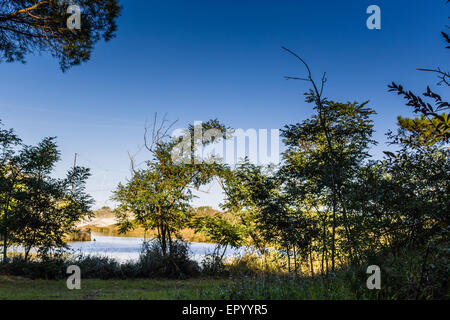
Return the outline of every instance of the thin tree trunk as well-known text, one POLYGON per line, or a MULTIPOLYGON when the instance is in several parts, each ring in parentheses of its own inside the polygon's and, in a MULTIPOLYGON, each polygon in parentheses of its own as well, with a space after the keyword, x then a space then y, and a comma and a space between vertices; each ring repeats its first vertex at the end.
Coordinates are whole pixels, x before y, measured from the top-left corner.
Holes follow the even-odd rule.
POLYGON ((309 248, 310 265, 311 271, 311 276, 314 276, 314 266, 313 266, 312 245, 310 245, 309 248))
POLYGON ((161 246, 163 254, 163 256, 166 256, 167 252, 166 234, 165 226, 162 223, 161 226, 161 246))
POLYGON ((308 71, 308 81, 310 81, 313 87, 313 91, 315 95, 315 103, 318 108, 319 124, 321 127, 325 136, 327 142, 328 150, 327 155, 328 161, 331 167, 331 186, 333 195, 333 199, 332 232, 332 242, 331 246, 332 254, 331 261, 332 259, 332 271, 336 270, 335 269, 335 241, 336 219, 336 200, 337 192, 336 188, 337 176, 333 146, 329 130, 327 127, 327 116, 324 109, 324 104, 321 97, 323 90, 323 86, 326 82, 325 75, 323 76, 322 81, 322 86, 320 90, 313 79, 311 71, 307 63, 295 53, 288 49, 283 47, 287 51, 293 55, 297 58, 304 64, 308 71))
POLYGON ((294 264, 294 271, 297 276, 297 261, 296 248, 294 244, 293 248, 293 252, 294 264))
POLYGON ((3 234, 3 260, 1 261, 6 262, 7 260, 7 243, 8 239, 7 238, 8 230, 6 224, 5 225, 5 226, 3 234))
POLYGON ((167 232, 169 244, 169 256, 173 251, 172 238, 169 228, 167 232))
POLYGON ((330 135, 326 125, 326 115, 324 114, 323 107, 319 92, 314 84, 315 89, 318 99, 317 103, 319 107, 319 118, 322 129, 325 135, 328 147, 328 152, 327 156, 331 167, 331 175, 332 199, 332 235, 331 254, 332 272, 336 271, 335 270, 335 245, 336 223, 336 213, 337 199, 336 172, 334 156, 334 150, 332 144, 330 135))
POLYGON ((288 265, 288 273, 291 273, 290 257, 290 250, 288 245, 286 248, 287 249, 288 265))
POLYGON ((327 277, 329 273, 329 267, 328 252, 328 248, 329 247, 325 246, 325 261, 326 273, 327 277))
POLYGON ((4 220, 3 237, 3 260, 1 261, 6 262, 7 260, 7 247, 8 235, 7 216, 7 210, 5 210, 3 220, 4 220))
POLYGON ((224 257, 224 256, 226 252, 228 245, 229 244, 225 245, 224 249, 220 258, 221 260, 222 262, 224 257))
POLYGON ((336 271, 335 270, 335 236, 336 224, 335 201, 335 196, 333 193, 333 203, 332 222, 332 235, 331 252, 331 256, 332 272, 336 271))
MULTIPOLYGON (((352 251, 354 250, 355 251, 357 255, 359 255, 358 244, 355 242, 350 230, 347 212, 342 195, 339 191, 338 197, 340 204, 341 204, 344 221, 344 225, 346 233, 347 238, 348 240, 352 245, 349 249, 349 254, 351 263, 353 264, 356 262, 352 251)), ((340 182, 339 184, 339 189, 340 187, 340 182)))
MULTIPOLYGON (((8 194, 4 210, 4 216, 3 221, 4 219, 3 239, 3 262, 6 262, 7 260, 8 239, 8 232, 9 234, 8 226, 8 222, 9 206, 11 195, 11 189, 9 193, 10 194, 8 194)), ((15 184, 15 177, 14 180, 13 184, 15 184)))
POLYGON ((30 253, 31 247, 32 246, 27 246, 25 251, 25 255, 24 257, 25 261, 28 261, 29 251, 30 253))
POLYGON ((322 253, 321 268, 321 272, 323 276, 325 270, 324 269, 325 256, 326 248, 326 215, 323 220, 323 238, 322 240, 323 244, 322 253))

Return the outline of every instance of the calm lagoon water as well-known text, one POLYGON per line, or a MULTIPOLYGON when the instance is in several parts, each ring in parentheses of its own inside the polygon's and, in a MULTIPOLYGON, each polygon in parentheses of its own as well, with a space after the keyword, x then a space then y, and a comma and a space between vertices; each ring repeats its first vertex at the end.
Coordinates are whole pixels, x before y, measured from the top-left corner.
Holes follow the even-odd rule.
MULTIPOLYGON (((115 259, 120 262, 124 262, 130 260, 137 260, 139 256, 144 238, 132 237, 121 237, 107 236, 96 234, 92 234, 92 240, 85 242, 73 242, 68 245, 74 254, 78 254, 100 256, 106 256, 115 259)), ((192 258, 197 261, 201 261, 204 255, 212 252, 216 244, 190 242, 190 250, 192 258)), ((246 248, 233 249, 229 248, 226 252, 224 257, 229 258, 242 255, 246 252, 246 248)))

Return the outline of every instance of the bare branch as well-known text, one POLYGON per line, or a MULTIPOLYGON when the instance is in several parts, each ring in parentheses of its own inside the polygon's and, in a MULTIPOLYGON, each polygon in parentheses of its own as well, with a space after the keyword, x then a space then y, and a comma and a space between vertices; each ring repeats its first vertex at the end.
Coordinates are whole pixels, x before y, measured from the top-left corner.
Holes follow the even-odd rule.
POLYGON ((297 54, 283 46, 282 49, 283 49, 288 52, 294 56, 303 63, 306 68, 308 71, 308 76, 311 81, 312 79, 312 74, 310 69, 307 63, 300 57, 297 54))
POLYGON ((327 81, 326 74, 326 72, 324 72, 321 82, 320 97, 321 97, 323 92, 324 86, 327 81))
POLYGON ((167 114, 166 113, 158 125, 158 120, 157 113, 155 113, 153 123, 151 126, 152 133, 151 137, 151 141, 149 141, 148 136, 148 132, 150 128, 147 124, 147 120, 144 129, 144 145, 146 149, 152 153, 154 153, 154 149, 158 144, 162 143, 165 139, 170 137, 168 133, 178 121, 178 120, 173 121, 172 123, 168 124, 170 122, 166 118, 167 114))
POLYGON ((306 81, 310 81, 310 79, 296 77, 286 76, 284 78, 287 80, 299 80, 306 81))
POLYGON ((440 68, 434 69, 417 68, 417 70, 421 71, 438 73, 438 77, 440 80, 437 85, 442 85, 440 84, 444 83, 448 86, 450 86, 450 83, 448 79, 450 79, 450 73, 441 71, 440 68))
POLYGON ((282 49, 288 52, 299 60, 301 61, 301 62, 306 68, 308 72, 308 79, 301 78, 287 77, 284 78, 288 79, 303 80, 311 82, 312 85, 314 89, 315 93, 319 100, 320 102, 321 100, 321 95, 323 90, 323 86, 326 82, 325 73, 322 79, 322 88, 320 91, 312 77, 312 73, 310 68, 308 64, 302 58, 292 51, 284 47, 282 47, 282 49))
POLYGON ((43 5, 50 3, 47 1, 40 1, 31 7, 23 9, 13 12, 10 14, 0 18, 1 21, 6 21, 11 19, 23 13, 25 13, 29 14, 29 12, 34 10, 43 5))

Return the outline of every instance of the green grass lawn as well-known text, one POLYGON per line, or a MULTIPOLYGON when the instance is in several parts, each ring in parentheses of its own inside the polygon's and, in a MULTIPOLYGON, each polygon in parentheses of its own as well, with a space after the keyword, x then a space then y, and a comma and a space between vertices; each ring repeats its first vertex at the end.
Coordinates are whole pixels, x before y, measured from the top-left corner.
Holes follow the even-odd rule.
MULTIPOLYGON (((20 277, 0 276, 0 300, 100 300, 104 299, 121 300, 138 300, 142 299, 159 300, 224 300, 246 299, 255 300, 266 299, 273 300, 344 299, 356 299, 355 293, 350 291, 346 285, 340 281, 334 281, 330 287, 326 288, 320 280, 305 279, 285 279, 275 278, 266 280, 241 278, 232 280, 228 279, 198 278, 183 280, 153 279, 119 280, 82 280, 80 290, 68 290, 64 280, 32 280, 20 277)), ((363 295, 362 299, 370 298, 363 295)))
POLYGON ((207 292, 216 292, 218 288, 227 286, 231 280, 213 279, 166 280, 168 279, 156 280, 150 280, 146 279, 140 280, 84 280, 81 284, 81 290, 71 290, 67 289, 65 281, 41 280, 32 280, 19 277, 0 276, 0 300, 30 299, 57 300, 70 300, 113 299, 115 300, 138 299, 205 299, 215 297, 207 297, 202 293, 207 292))

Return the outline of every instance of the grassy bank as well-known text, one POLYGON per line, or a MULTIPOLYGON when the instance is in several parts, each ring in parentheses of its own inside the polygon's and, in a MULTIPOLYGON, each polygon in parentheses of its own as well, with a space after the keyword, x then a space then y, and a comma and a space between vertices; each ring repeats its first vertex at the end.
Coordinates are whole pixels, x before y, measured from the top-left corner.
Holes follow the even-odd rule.
POLYGON ((0 276, 0 300, 34 299, 45 300, 77 300, 108 299, 126 300, 147 299, 204 299, 202 292, 209 291, 213 291, 221 287, 225 287, 230 284, 230 280, 212 279, 166 280, 151 280, 147 279, 137 280, 83 280, 81 290, 68 290, 66 286, 66 281, 61 280, 57 281, 47 280, 32 280, 20 277, 0 276))
POLYGON ((250 276, 237 275, 230 277, 209 277, 205 276, 186 279, 164 279, 160 278, 152 279, 110 279, 106 280, 92 279, 81 279, 81 290, 68 290, 64 279, 60 280, 31 279, 14 276, 0 276, 0 300, 100 300, 104 299, 123 300, 139 300, 143 299, 158 300, 361 300, 434 299, 448 299, 448 294, 416 296, 415 291, 408 294, 404 288, 411 285, 404 281, 398 281, 389 276, 383 278, 381 290, 369 290, 366 286, 366 275, 361 276, 354 270, 343 270, 326 278, 319 276, 312 277, 304 276, 295 277, 289 276, 264 275, 250 276))
POLYGON ((15 300, 19 299, 32 300, 100 300, 104 299, 133 300, 149 299, 154 300, 266 300, 326 300, 330 299, 343 300, 387 298, 377 296, 377 294, 366 289, 356 291, 342 279, 334 279, 328 283, 318 278, 267 277, 263 278, 256 277, 224 278, 194 278, 182 280, 160 279, 148 279, 104 280, 92 279, 82 280, 80 290, 71 290, 67 289, 65 280, 32 280, 20 277, 0 276, 0 300, 15 300))

